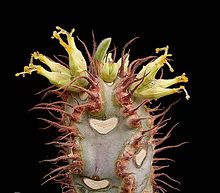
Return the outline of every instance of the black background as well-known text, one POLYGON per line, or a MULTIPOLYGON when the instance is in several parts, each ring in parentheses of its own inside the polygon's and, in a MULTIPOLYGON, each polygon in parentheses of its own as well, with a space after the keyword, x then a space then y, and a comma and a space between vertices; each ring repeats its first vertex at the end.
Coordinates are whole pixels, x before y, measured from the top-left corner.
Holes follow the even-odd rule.
MULTIPOLYGON (((4 183, 3 187, 7 187, 8 192, 16 192, 27 193, 31 192, 44 193, 57 193, 62 191, 55 185, 48 184, 41 186, 43 176, 48 170, 48 166, 43 164, 37 163, 41 160, 55 155, 55 149, 51 150, 43 144, 53 138, 53 132, 46 132, 38 129, 43 125, 35 119, 42 114, 38 112, 30 112, 27 110, 40 101, 40 97, 33 94, 50 85, 46 79, 35 74, 28 76, 24 79, 21 77, 17 78, 13 75, 17 72, 22 71, 24 65, 28 65, 30 54, 34 51, 39 51, 48 56, 55 54, 64 53, 63 49, 56 40, 50 39, 55 26, 59 26, 67 30, 76 29, 75 34, 85 41, 90 49, 92 48, 92 41, 91 32, 93 29, 98 42, 107 37, 112 37, 114 43, 120 49, 127 41, 136 36, 141 37, 131 47, 131 59, 154 54, 155 48, 169 45, 174 61, 171 63, 175 70, 175 75, 179 75, 185 72, 190 81, 185 85, 191 97, 189 101, 184 100, 184 94, 176 95, 165 99, 163 104, 166 105, 181 97, 182 99, 170 112, 168 116, 172 116, 169 127, 180 121, 180 123, 174 131, 171 140, 166 144, 175 144, 184 141, 188 141, 190 143, 179 148, 166 151, 167 155, 176 160, 176 163, 171 164, 170 169, 163 170, 182 183, 180 189, 182 193, 198 191, 198 186, 196 180, 200 176, 198 164, 203 157, 199 156, 197 151, 198 143, 197 135, 199 126, 195 126, 195 114, 194 109, 196 76, 195 69, 195 54, 194 50, 197 45, 198 34, 196 29, 200 21, 198 16, 195 11, 198 8, 181 3, 168 5, 166 4, 140 4, 137 0, 136 4, 127 2, 119 6, 118 4, 109 2, 98 4, 83 2, 76 3, 73 1, 70 3, 61 2, 47 6, 41 3, 33 2, 24 6, 18 5, 13 5, 16 9, 11 9, 7 6, 7 11, 5 15, 1 17, 4 28, 1 32, 4 49, 2 54, 4 61, 1 68, 5 75, 1 77, 2 94, 3 114, 2 120, 6 123, 1 126, 4 132, 1 136, 3 140, 2 157, 3 163, 1 168, 8 167, 4 175, 4 183)), ((172 77, 174 76, 166 70, 167 77, 172 77)), ((168 192, 175 192, 177 191, 168 188, 168 192)))

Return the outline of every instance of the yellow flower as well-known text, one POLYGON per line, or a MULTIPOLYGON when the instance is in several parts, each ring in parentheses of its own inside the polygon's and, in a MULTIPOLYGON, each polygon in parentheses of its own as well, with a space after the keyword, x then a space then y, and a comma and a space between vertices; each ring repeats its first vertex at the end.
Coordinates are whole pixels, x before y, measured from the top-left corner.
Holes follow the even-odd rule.
MULTIPOLYGON (((77 48, 75 44, 74 37, 72 37, 73 33, 74 33, 75 29, 73 28, 70 33, 58 26, 55 28, 59 31, 54 31, 53 34, 52 39, 54 38, 59 40, 59 42, 65 49, 69 56, 69 65, 71 73, 74 78, 78 76, 87 76, 86 69, 87 71, 87 65, 85 59, 82 54, 80 50, 78 49, 77 48), (60 34, 66 35, 67 39, 67 43, 61 38, 60 34)), ((85 79, 79 79, 81 80, 77 80, 76 83, 77 84, 84 87, 89 84, 88 83, 85 79)))
MULTIPOLYGON (((187 101, 190 97, 187 92, 184 86, 180 86, 179 88, 168 88, 168 87, 178 83, 184 82, 188 82, 188 78, 185 75, 185 73, 172 79, 156 79, 155 77, 158 71, 166 64, 169 68, 171 72, 174 72, 174 70, 170 64, 169 63, 167 57, 172 56, 172 55, 167 53, 169 48, 168 46, 165 47, 156 49, 156 54, 160 51, 164 51, 164 54, 159 57, 153 61, 148 63, 147 65, 143 67, 141 71, 137 74, 136 78, 144 78, 143 82, 139 85, 135 92, 135 96, 140 97, 151 99, 157 99, 171 94, 178 93, 182 91, 184 91, 186 95, 186 97, 187 101)), ((131 88, 135 88, 138 84, 139 83, 135 83, 131 88)))
MULTIPOLYGON (((30 62, 29 66, 25 66, 24 68, 24 72, 18 73, 17 72, 16 76, 22 75, 25 76, 25 74, 30 74, 35 71, 39 74, 45 77, 53 84, 59 87, 64 86, 70 82, 70 81, 76 77, 81 76, 87 76, 86 69, 87 71, 87 65, 85 60, 81 52, 77 48, 75 44, 74 39, 72 35, 75 30, 74 28, 72 29, 70 33, 69 33, 61 28, 57 27, 55 28, 59 31, 54 31, 53 34, 52 38, 54 38, 58 39, 60 44, 64 47, 67 52, 69 56, 69 68, 68 68, 61 64, 53 61, 47 57, 43 55, 38 52, 34 52, 31 56, 30 62), (49 67, 51 71, 46 70, 42 66, 33 64, 33 59, 38 60, 45 64, 49 67), (63 41, 60 35, 63 34, 67 36, 67 43, 63 41)), ((88 85, 88 81, 85 79, 80 79, 76 81, 75 80, 74 84, 84 87, 88 85)))
POLYGON ((53 61, 47 57, 43 55, 38 52, 34 52, 31 56, 29 66, 25 66, 24 68, 24 72, 18 73, 17 72, 16 76, 22 75, 24 78, 25 74, 30 74, 35 71, 39 74, 45 77, 53 84, 59 87, 62 86, 66 85, 67 83, 71 81, 71 74, 70 70, 66 67, 58 63, 53 61), (38 60, 45 64, 50 68, 51 72, 43 68, 42 66, 38 65, 34 65, 33 60, 33 59, 38 60))
MULTIPOLYGON (((156 49, 156 53, 163 52, 164 53, 144 66, 135 76, 130 72, 132 63, 129 63, 129 53, 125 54, 116 63, 112 58, 112 52, 107 52, 111 43, 112 38, 105 38, 98 46, 94 54, 90 59, 91 64, 96 73, 104 82, 110 83, 114 82, 117 78, 119 71, 123 59, 124 74, 131 78, 136 78, 137 80, 132 83, 129 88, 136 97, 151 99, 157 99, 172 94, 184 91, 186 95, 186 99, 190 98, 184 86, 180 86, 177 88, 171 88, 169 87, 175 84, 188 82, 188 78, 186 77, 185 73, 172 79, 161 79, 163 78, 155 79, 158 72, 164 65, 168 66, 171 72, 175 72, 169 62, 172 55, 168 53, 169 46, 156 49), (93 61, 91 61, 92 57, 93 61)), ((39 74, 47 78, 50 82, 58 87, 72 85, 74 79, 74 85, 86 88, 89 83, 88 81, 87 64, 80 50, 77 49, 73 35, 75 29, 73 28, 70 33, 59 27, 56 27, 56 29, 53 33, 52 38, 59 40, 59 42, 65 49, 69 57, 69 68, 63 65, 50 59, 39 52, 35 52, 31 55, 30 64, 24 67, 24 71, 16 74, 16 76, 30 74, 35 71, 39 74), (38 60, 47 66, 51 71, 47 70, 40 65, 35 65, 33 59, 38 60), (65 34, 67 42, 65 42, 60 36, 65 34)), ((68 87, 69 90, 76 91, 76 87, 68 87)))

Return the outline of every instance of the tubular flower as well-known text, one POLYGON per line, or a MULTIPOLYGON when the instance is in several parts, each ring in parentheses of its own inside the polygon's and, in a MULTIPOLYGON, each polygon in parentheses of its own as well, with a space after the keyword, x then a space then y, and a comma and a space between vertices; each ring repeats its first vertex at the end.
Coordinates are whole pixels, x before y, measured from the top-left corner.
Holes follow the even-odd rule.
MULTIPOLYGON (((57 31, 59 32, 55 31, 54 30, 52 38, 54 38, 58 39, 60 44, 64 47, 68 54, 69 58, 69 68, 59 63, 54 61, 46 56, 43 55, 38 52, 34 52, 31 56, 29 66, 25 66, 24 68, 24 72, 18 73, 16 73, 16 76, 23 75, 24 78, 25 74, 30 74, 35 71, 39 74, 45 77, 49 80, 51 84, 53 84, 58 87, 60 87, 64 86, 68 84, 75 78, 79 76, 87 76, 86 69, 87 71, 87 65, 85 60, 81 52, 77 48, 75 44, 74 39, 72 35, 75 30, 74 28, 72 29, 70 33, 69 33, 61 28, 60 27, 56 27, 57 31), (43 63, 47 65, 50 69, 51 71, 46 70, 46 69, 39 65, 34 65, 33 63, 33 59, 38 60, 43 63), (59 35, 63 34, 67 36, 67 42, 69 43, 65 43, 59 35)), ((87 86, 88 82, 84 79, 81 79, 74 82, 76 85, 83 86, 87 86)), ((75 91, 76 89, 72 87, 68 86, 68 90, 75 91)))
MULTIPOLYGON (((68 68, 57 62, 55 62, 43 55, 38 52, 35 52, 32 54, 29 66, 24 66, 24 72, 18 73, 17 72, 16 76, 21 75, 30 74, 35 71, 45 77, 53 84, 59 87, 64 86, 68 84, 75 78, 82 76, 88 76, 87 72, 87 65, 85 60, 80 50, 78 50, 75 44, 74 39, 72 36, 75 29, 73 28, 70 33, 59 27, 56 27, 57 31, 54 31, 52 38, 58 39, 60 44, 64 47, 68 54, 69 58, 69 68, 68 68), (48 71, 41 66, 33 64, 33 59, 39 60, 50 68, 51 72, 48 71), (67 43, 61 38, 61 34, 66 35, 67 39, 67 43)), ((169 47, 167 46, 162 48, 156 48, 156 54, 164 50, 164 54, 146 64, 135 77, 137 79, 142 79, 141 85, 138 81, 130 85, 130 90, 135 89, 134 96, 144 98, 153 99, 157 99, 165 96, 183 91, 186 93, 186 99, 190 98, 184 86, 180 86, 179 88, 167 88, 175 84, 188 81, 188 79, 185 75, 185 73, 172 79, 157 79, 155 78, 159 70, 166 64, 169 68, 172 73, 174 70, 170 64, 168 57, 172 57, 172 54, 168 54, 169 47)), ((112 53, 107 52, 110 46, 112 38, 106 38, 101 42, 97 48, 93 59, 96 66, 97 72, 104 82, 108 83, 112 83, 116 80, 119 73, 119 70, 122 65, 122 57, 116 63, 112 58, 112 53)), ((129 74, 129 55, 128 53, 123 56, 124 58, 124 69, 125 73, 129 74)), ((74 82, 74 84, 80 86, 87 87, 88 83, 87 79, 79 79, 74 82)), ((77 90, 74 88, 69 86, 68 90, 77 90)))
POLYGON ((35 71, 39 74, 47 78, 50 82, 50 83, 55 85, 59 87, 63 86, 70 82, 72 76, 70 70, 64 66, 58 63, 53 61, 47 57, 43 55, 38 52, 34 52, 31 56, 29 66, 25 66, 24 68, 24 72, 18 73, 16 73, 16 76, 22 75, 24 78, 25 74, 30 74, 35 71), (43 63, 47 65, 50 69, 51 71, 46 70, 46 69, 39 65, 34 65, 33 60, 34 59, 39 60, 43 63))
MULTIPOLYGON (((188 78, 185 75, 185 73, 172 79, 165 79, 159 78, 161 79, 156 79, 155 77, 159 70, 166 64, 169 68, 171 72, 174 72, 174 70, 168 61, 168 57, 172 56, 173 55, 167 53, 169 48, 168 46, 165 47, 156 49, 156 54, 160 51, 164 51, 164 54, 159 57, 156 59, 150 62, 142 68, 142 70, 137 74, 136 78, 139 78, 144 77, 144 78, 143 82, 139 85, 135 92, 136 97, 141 97, 151 99, 156 99, 172 94, 177 93, 181 93, 179 92, 184 91, 186 95, 186 97, 187 101, 190 97, 187 92, 184 86, 180 86, 179 88, 168 88, 168 87, 178 83, 184 82, 188 82, 188 78)), ((136 86, 139 83, 135 83, 132 87, 136 86)))

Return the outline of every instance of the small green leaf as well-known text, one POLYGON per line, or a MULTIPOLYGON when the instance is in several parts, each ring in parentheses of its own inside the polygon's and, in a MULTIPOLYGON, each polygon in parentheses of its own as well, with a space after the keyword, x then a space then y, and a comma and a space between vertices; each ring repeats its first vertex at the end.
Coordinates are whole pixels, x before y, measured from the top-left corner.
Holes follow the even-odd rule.
POLYGON ((94 59, 100 62, 103 62, 103 60, 106 54, 111 42, 111 38, 107 38, 103 40, 102 41, 98 46, 95 54, 94 59))

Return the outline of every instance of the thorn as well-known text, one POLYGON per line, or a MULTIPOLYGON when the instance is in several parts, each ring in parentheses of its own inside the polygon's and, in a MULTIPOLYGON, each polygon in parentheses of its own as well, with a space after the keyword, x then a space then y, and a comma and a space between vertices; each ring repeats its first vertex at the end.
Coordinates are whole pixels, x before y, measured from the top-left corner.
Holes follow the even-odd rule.
POLYGON ((92 57, 94 58, 95 53, 97 49, 97 44, 95 38, 94 31, 92 29, 92 33, 93 45, 93 50, 92 57))
POLYGON ((179 147, 185 144, 190 143, 188 142, 183 142, 177 145, 174 145, 162 147, 157 149, 155 149, 155 154, 167 149, 169 149, 179 147))
POLYGON ((113 54, 113 61, 115 61, 116 57, 116 49, 117 49, 114 43, 113 45, 114 49, 112 50, 114 51, 113 54))
POLYGON ((68 147, 72 149, 73 151, 73 149, 76 150, 77 150, 77 148, 76 143, 72 142, 65 142, 53 141, 51 142, 45 143, 45 145, 53 145, 57 147, 68 147))
POLYGON ((50 181, 55 179, 56 178, 64 176, 65 176, 66 178, 67 174, 62 174, 60 173, 54 176, 49 178, 49 179, 45 181, 40 185, 43 185, 50 181))
POLYGON ((160 102, 157 106, 151 109, 152 108, 147 109, 147 110, 149 113, 159 111, 164 110, 164 108, 158 108, 162 105, 161 104, 160 102))
POLYGON ((44 130, 48 129, 52 127, 53 126, 49 125, 45 127, 41 127, 40 130, 44 130))
POLYGON ((163 118, 170 109, 181 100, 179 98, 178 100, 169 105, 162 113, 152 116, 154 117, 154 121, 155 120, 160 117, 162 117, 162 118, 159 122, 163 120, 163 118))
POLYGON ((49 113, 51 113, 50 110, 65 114, 66 115, 72 118, 73 118, 73 116, 64 110, 58 108, 50 107, 40 107, 36 106, 32 108, 28 111, 35 110, 48 110, 49 113))
POLYGON ((143 82, 145 78, 148 74, 148 72, 146 75, 146 70, 144 74, 141 78, 137 79, 138 81, 141 80, 130 92, 132 96, 136 90, 143 82))
POLYGON ((92 79, 95 79, 93 81, 97 79, 98 79, 97 75, 92 73, 93 72, 89 72, 88 70, 85 71, 89 74, 87 75, 90 75, 92 79))
POLYGON ((133 113, 139 109, 139 108, 143 106, 149 102, 151 101, 148 99, 146 99, 142 101, 138 106, 133 108, 130 110, 129 109, 129 113, 133 113))
POLYGON ((52 174, 56 172, 62 172, 66 170, 66 169, 70 169, 71 167, 71 165, 63 165, 65 166, 61 166, 53 170, 44 176, 43 175, 43 179, 44 179, 52 174))
POLYGON ((67 102, 63 101, 56 101, 51 103, 47 103, 48 105, 61 104, 66 105, 72 108, 75 107, 73 105, 67 102))
POLYGON ((174 182, 178 183, 180 185, 182 184, 178 181, 172 178, 168 175, 164 173, 159 173, 161 174, 154 174, 155 177, 158 177, 163 176, 174 182))
POLYGON ((58 91, 60 89, 55 89, 57 90, 48 90, 47 93, 46 91, 42 97, 42 101, 44 99, 51 94, 55 94, 59 97, 62 97, 60 96, 64 94, 58 91))
POLYGON ((139 81, 141 79, 136 79, 130 76, 129 75, 125 81, 124 81, 122 85, 124 86, 122 86, 124 90, 125 89, 126 89, 134 83, 139 81))
POLYGON ((172 135, 170 135, 173 130, 179 123, 176 123, 167 133, 163 138, 156 139, 155 146, 159 146, 160 145, 170 137, 172 135))
POLYGON ((170 167, 168 166, 170 165, 165 165, 163 166, 153 166, 154 170, 157 171, 161 170, 162 169, 170 167))
MULTIPOLYGON (((171 120, 171 117, 166 119, 163 118, 165 117, 162 117, 157 124, 157 125, 161 125, 166 123, 167 125, 167 122, 171 120)), ((160 128, 162 128, 161 126, 160 128)), ((159 129, 158 128, 158 130, 159 130, 159 129)))
POLYGON ((168 158, 158 158, 154 157, 153 160, 154 164, 155 163, 158 161, 168 161, 175 162, 175 160, 168 158))
POLYGON ((76 105, 73 110, 74 113, 76 111, 78 113, 82 113, 83 110, 84 112, 84 108, 88 107, 92 104, 88 103, 84 103, 82 104, 76 105))
MULTIPOLYGON (((75 78, 74 80, 76 81, 82 78, 86 79, 93 87, 97 87, 98 83, 98 81, 95 82, 95 81, 91 79, 94 77, 94 79, 96 78, 92 75, 93 77, 91 78, 86 76, 80 76, 75 78)), ((87 70, 86 72, 91 76, 91 75, 87 70)), ((71 86, 71 85, 70 84, 70 86, 71 86)))
POLYGON ((57 57, 58 56, 53 55, 56 60, 63 65, 69 69, 69 65, 68 65, 57 57))
POLYGON ((161 68, 161 74, 159 79, 162 79, 163 75, 163 68, 161 68))
POLYGON ((53 84, 52 86, 50 86, 34 94, 37 95, 38 95, 51 89, 55 87, 53 84))
MULTIPOLYGON (((53 91, 57 91, 59 94, 58 97, 61 97, 67 90, 70 86, 73 86, 74 88, 74 85, 72 85, 74 82, 80 79, 86 77, 84 76, 80 76, 76 77, 68 83, 65 85, 60 87, 53 91), (61 90, 63 89, 63 91, 61 92, 59 92, 61 90)), ((83 88, 82 86, 81 88, 83 88)))
POLYGON ((48 120, 43 118, 37 118, 38 120, 42 120, 53 126, 58 128, 62 130, 67 131, 73 132, 74 136, 78 136, 78 131, 73 127, 62 125, 60 125, 60 124, 53 121, 48 120))
POLYGON ((83 45, 87 55, 90 62, 90 65, 93 61, 92 57, 90 53, 91 52, 89 52, 87 47, 85 43, 84 44, 84 40, 83 42, 77 35, 77 38, 82 44, 83 45))
POLYGON ((168 186, 169 187, 178 191, 180 191, 178 188, 174 187, 167 183, 162 180, 158 179, 155 179, 155 181, 158 181, 168 186))
POLYGON ((158 125, 156 125, 151 128, 152 129, 145 130, 141 132, 142 134, 143 135, 148 132, 150 131, 157 130, 158 129, 158 125))
POLYGON ((58 55, 58 56, 66 59, 67 60, 69 60, 69 57, 64 55, 60 55, 62 54, 58 55))
POLYGON ((158 134, 158 130, 166 126, 167 125, 166 121, 165 123, 161 124, 163 123, 159 124, 158 124, 154 126, 152 126, 154 127, 148 130, 142 132, 144 132, 155 131, 150 133, 152 134, 150 135, 155 136, 153 135, 158 134))
MULTIPOLYGON (((156 185, 156 189, 160 190, 162 193, 166 193, 167 191, 165 188, 158 185, 156 185)), ((155 193, 159 193, 157 190, 155 193)))
POLYGON ((148 57, 137 59, 130 63, 129 67, 129 71, 131 74, 135 74, 134 73, 138 66, 142 64, 150 59, 154 58, 153 59, 157 58, 157 56, 156 56, 148 56, 148 57))
POLYGON ((92 58, 92 62, 90 64, 90 70, 93 75, 98 75, 98 71, 96 67, 96 65, 94 59, 95 54, 97 49, 97 44, 95 38, 94 32, 92 29, 92 35, 93 47, 92 58))
POLYGON ((40 163, 45 162, 55 162, 56 163, 60 161, 63 161, 74 160, 72 159, 77 160, 77 157, 73 155, 75 154, 71 153, 67 155, 63 155, 52 159, 48 159, 40 161, 40 163))
POLYGON ((72 138, 71 137, 72 134, 74 137, 74 132, 71 132, 63 136, 59 136, 56 140, 61 141, 68 137, 72 138))
POLYGON ((140 127, 140 121, 149 118, 147 117, 141 117, 139 118, 130 118, 132 119, 128 120, 128 124, 133 127, 137 128, 140 127))
POLYGON ((125 76, 124 68, 125 58, 124 59, 125 53, 125 49, 135 40, 139 38, 140 37, 136 37, 132 39, 127 43, 126 43, 122 49, 122 51, 121 55, 122 61, 121 65, 119 69, 119 73, 118 73, 121 78, 125 76))
POLYGON ((57 117, 59 116, 53 115, 55 114, 51 112, 51 111, 47 109, 47 111, 55 120, 56 118, 56 120, 61 122, 62 121, 62 117, 57 117))
POLYGON ((71 85, 72 87, 77 88, 80 90, 85 92, 89 94, 93 99, 98 97, 98 94, 91 91, 80 86, 75 85, 71 85))

